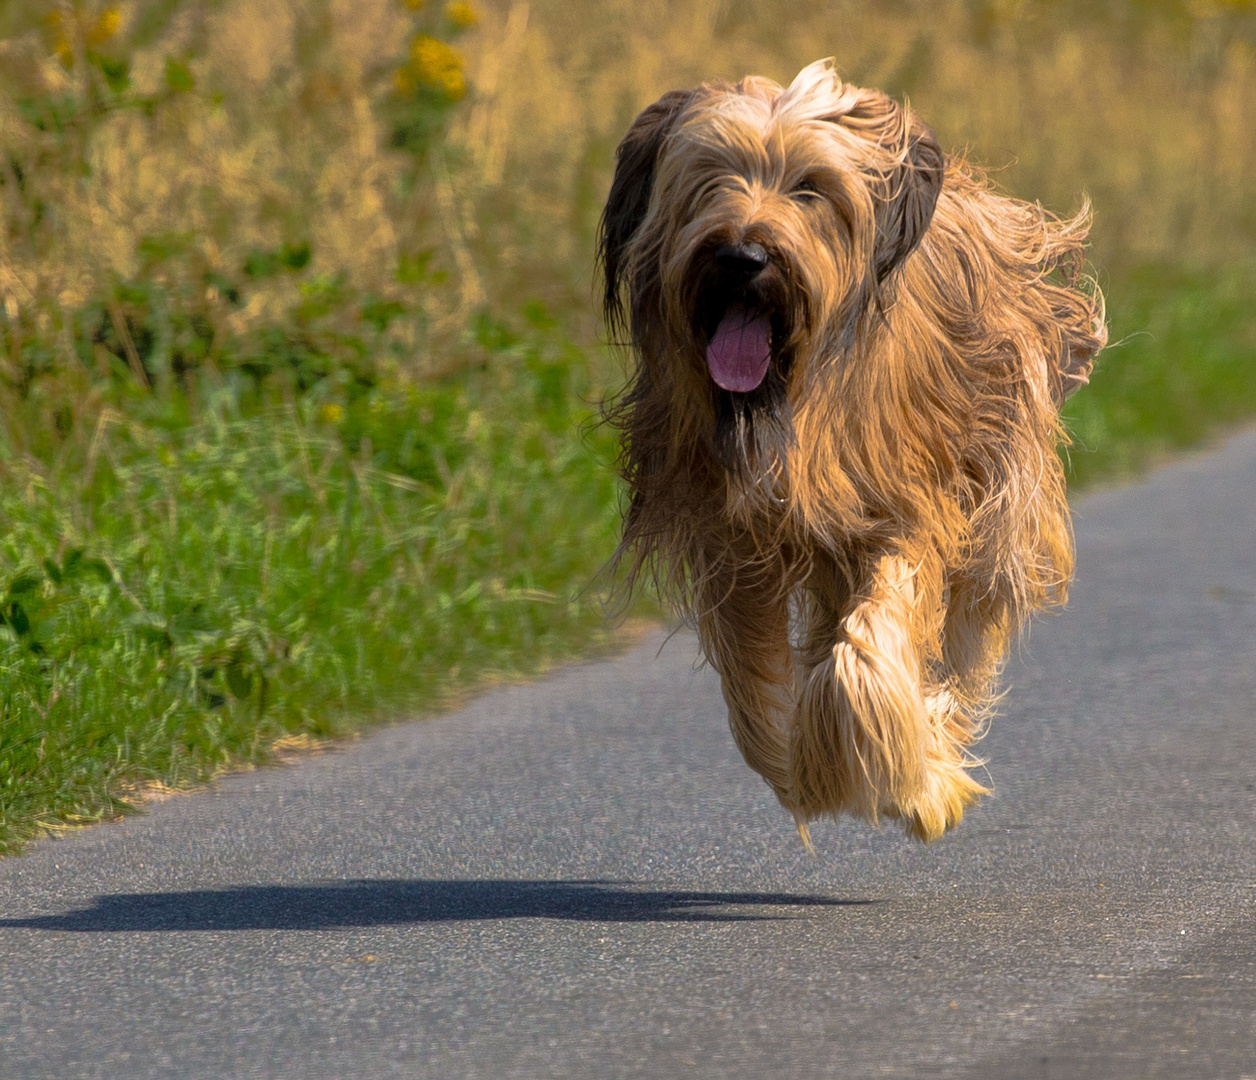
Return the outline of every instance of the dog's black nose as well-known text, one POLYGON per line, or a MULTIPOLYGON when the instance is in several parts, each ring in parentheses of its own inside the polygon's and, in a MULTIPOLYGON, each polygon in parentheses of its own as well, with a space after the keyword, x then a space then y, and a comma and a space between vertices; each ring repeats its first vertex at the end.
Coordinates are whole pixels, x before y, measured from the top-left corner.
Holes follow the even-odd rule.
POLYGON ((720 246, 715 253, 717 264, 722 272, 741 281, 750 281, 766 268, 769 258, 766 248, 757 243, 739 243, 720 246))

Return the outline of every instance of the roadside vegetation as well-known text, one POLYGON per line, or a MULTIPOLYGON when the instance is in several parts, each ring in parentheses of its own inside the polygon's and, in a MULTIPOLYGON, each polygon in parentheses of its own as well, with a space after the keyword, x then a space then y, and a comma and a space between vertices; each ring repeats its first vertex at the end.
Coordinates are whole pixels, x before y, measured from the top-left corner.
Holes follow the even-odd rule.
POLYGON ((1247 1, 1077 3, 660 2, 543 0, 469 4, 416 0, 131 0, 125 3, 0 0, 0 853, 38 834, 124 812, 141 797, 374 721, 436 710, 475 688, 610 646, 599 573, 614 547, 618 517, 612 442, 595 420, 622 373, 601 344, 590 288, 593 236, 616 141, 638 108, 670 87, 753 70, 786 80, 806 61, 834 52, 846 77, 908 96, 950 146, 967 146, 1010 190, 1067 212, 1087 190, 1096 208, 1094 257, 1118 344, 1069 407, 1076 481, 1123 476, 1256 412, 1256 262, 1256 7, 1247 1))

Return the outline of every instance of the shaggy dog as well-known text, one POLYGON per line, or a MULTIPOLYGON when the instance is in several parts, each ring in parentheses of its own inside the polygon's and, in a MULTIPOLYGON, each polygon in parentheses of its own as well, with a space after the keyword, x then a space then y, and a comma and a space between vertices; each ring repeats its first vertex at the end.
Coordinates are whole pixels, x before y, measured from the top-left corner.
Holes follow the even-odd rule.
POLYGON ((1059 220, 1037 206, 998 195, 974 167, 946 155, 921 120, 880 92, 844 85, 826 60, 804 69, 787 89, 761 77, 668 93, 640 114, 621 143, 600 235, 606 314, 613 333, 629 335, 638 360, 630 384, 610 413, 623 438, 621 469, 630 493, 619 556, 630 587, 645 575, 698 630, 705 655, 721 677, 732 732, 746 763, 769 783, 808 841, 807 821, 825 814, 897 819, 922 841, 940 837, 986 789, 971 776, 970 744, 979 735, 1009 643, 1034 610, 1064 602, 1074 556, 1061 462, 1059 404, 1085 380, 1106 336, 1101 296, 1080 270, 1088 216, 1059 220))

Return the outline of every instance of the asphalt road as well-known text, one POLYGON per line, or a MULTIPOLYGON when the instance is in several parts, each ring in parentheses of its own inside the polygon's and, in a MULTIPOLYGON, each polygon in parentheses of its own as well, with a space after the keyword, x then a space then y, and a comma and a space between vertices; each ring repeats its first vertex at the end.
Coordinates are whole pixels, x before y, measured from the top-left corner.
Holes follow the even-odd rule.
POLYGON ((544 1077, 715 1077, 1256 1078, 1256 431, 1127 488, 1091 494, 1077 504, 1079 571, 1070 611, 1039 623, 1010 676, 1014 687, 984 747, 997 793, 931 848, 851 822, 816 829, 817 858, 803 852, 787 816, 735 755, 714 676, 693 670, 694 639, 657 637, 616 662, 576 667, 536 685, 498 691, 439 721, 400 725, 298 766, 237 775, 204 792, 156 805, 147 816, 39 843, 28 856, 0 863, 0 1076, 10 1077, 544 1077))

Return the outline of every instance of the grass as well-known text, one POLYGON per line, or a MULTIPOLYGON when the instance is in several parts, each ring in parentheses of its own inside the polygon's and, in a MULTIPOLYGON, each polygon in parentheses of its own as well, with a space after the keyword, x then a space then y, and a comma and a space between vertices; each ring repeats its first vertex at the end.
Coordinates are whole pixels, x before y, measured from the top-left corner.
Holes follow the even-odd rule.
POLYGON ((1256 324, 1250 300, 1256 293, 1256 268, 1235 265, 1211 271, 1189 271, 1172 264, 1146 265, 1105 284, 1113 344, 1101 355, 1090 385, 1073 397, 1064 409, 1075 442, 1069 454, 1074 489, 1096 481, 1131 478, 1167 453, 1199 444, 1227 427, 1256 415, 1256 324))
MULTIPOLYGON (((517 338, 495 327, 486 363, 436 381, 379 383, 339 403, 312 393, 286 403, 237 383, 208 388, 193 419, 184 397, 119 396, 101 408, 91 436, 39 455, 4 446, 0 522, 7 579, 0 581, 0 851, 14 851, 39 831, 124 813, 146 786, 183 788, 228 767, 271 760, 286 736, 340 736, 399 714, 427 714, 492 681, 526 676, 612 644, 595 579, 615 543, 619 504, 609 465, 614 449, 586 402, 598 393, 583 355, 550 327, 517 338)), ((1149 266, 1108 287, 1118 345, 1103 355, 1092 383, 1069 402, 1074 486, 1132 475, 1164 452, 1193 444, 1256 411, 1256 329, 1246 307, 1255 283, 1251 273, 1195 274, 1149 266)))
POLYGON ((1256 10, 1250 0, 1108 0, 1093 4, 989 0, 605 0, 594 19, 574 0, 489 0, 477 5, 389 0, 272 0, 263 16, 254 0, 0 0, 0 604, 0 852, 14 852, 38 833, 125 812, 145 790, 185 787, 227 768, 274 759, 274 749, 440 708, 493 681, 522 677, 610 645, 597 578, 614 545, 619 511, 609 435, 594 424, 599 399, 620 375, 601 346, 589 290, 592 238, 618 138, 638 109, 671 87, 753 71, 783 79, 829 52, 850 79, 908 96, 948 146, 969 146, 1012 192, 1067 211, 1084 189, 1095 199, 1095 246, 1116 342, 1068 408, 1074 486, 1133 475, 1158 458, 1256 414, 1256 269, 1249 259, 1256 233, 1256 10))
POLYGON ((126 808, 125 795, 150 782, 180 788, 230 765, 267 760, 274 742, 287 734, 338 735, 404 712, 431 713, 470 687, 536 673, 566 657, 589 654, 611 639, 593 580, 613 546, 618 514, 604 435, 580 435, 591 416, 580 403, 580 364, 524 345, 497 349, 492 367, 421 385, 380 385, 344 407, 302 402, 258 406, 226 386, 209 395, 194 423, 179 416, 177 398, 162 408, 105 408, 87 446, 47 461, 6 452, 0 518, 4 579, 0 660, 0 850, 12 850, 42 826, 94 820, 126 808))

